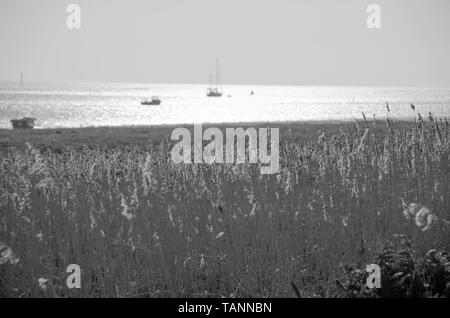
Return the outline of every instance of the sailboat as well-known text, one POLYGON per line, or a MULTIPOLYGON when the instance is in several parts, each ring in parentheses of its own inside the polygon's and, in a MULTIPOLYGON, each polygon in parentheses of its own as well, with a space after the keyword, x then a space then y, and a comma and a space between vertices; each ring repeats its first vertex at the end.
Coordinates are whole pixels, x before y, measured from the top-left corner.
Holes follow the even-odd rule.
POLYGON ((207 90, 207 97, 221 97, 222 95, 222 86, 221 77, 218 60, 216 60, 216 67, 215 82, 213 82, 213 75, 211 71, 210 74, 210 86, 207 90))

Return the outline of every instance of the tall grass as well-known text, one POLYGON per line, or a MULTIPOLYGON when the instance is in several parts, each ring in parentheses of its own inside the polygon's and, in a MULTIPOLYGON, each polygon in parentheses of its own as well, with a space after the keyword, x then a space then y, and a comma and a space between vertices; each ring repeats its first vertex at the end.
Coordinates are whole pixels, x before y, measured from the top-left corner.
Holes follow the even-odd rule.
POLYGON ((171 143, 163 141, 159 146, 139 147, 132 149, 65 149, 61 152, 40 151, 31 145, 25 150, 9 149, 0 155, 0 241, 8 245, 20 260, 17 264, 0 264, 0 296, 79 296, 94 297, 169 296, 294 297, 291 282, 305 295, 329 296, 335 279, 340 275, 340 265, 349 262, 365 264, 381 243, 394 233, 403 233, 413 238, 419 248, 448 247, 450 242, 450 129, 448 121, 431 118, 425 121, 421 118, 407 129, 400 129, 390 119, 386 123, 386 133, 381 136, 373 133, 378 122, 361 122, 334 135, 321 134, 312 140, 283 138, 280 147, 280 173, 276 175, 261 175, 257 164, 225 165, 191 164, 175 165, 170 158, 171 143), (438 225, 425 232, 403 217, 401 197, 410 202, 419 202, 430 208, 439 219, 438 225), (80 265, 82 289, 66 288, 66 266, 73 263, 80 265))

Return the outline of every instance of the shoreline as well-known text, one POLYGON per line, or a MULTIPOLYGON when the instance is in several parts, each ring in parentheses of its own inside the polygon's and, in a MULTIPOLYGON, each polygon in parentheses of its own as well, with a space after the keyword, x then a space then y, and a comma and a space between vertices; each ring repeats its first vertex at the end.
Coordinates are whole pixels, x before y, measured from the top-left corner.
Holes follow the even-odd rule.
MULTIPOLYGON (((119 126, 105 126, 74 128, 50 128, 28 129, 0 129, 0 149, 6 149, 10 147, 22 148, 28 142, 36 146, 55 149, 61 149, 67 146, 78 148, 84 145, 112 148, 120 148, 149 145, 149 143, 156 145, 166 138, 170 138, 173 129, 183 127, 193 131, 194 124, 182 124, 177 125, 119 126)), ((315 136, 319 132, 324 131, 328 134, 333 134, 338 132, 340 128, 352 127, 357 123, 363 123, 363 119, 353 121, 297 121, 287 122, 221 123, 202 123, 203 131, 210 127, 216 127, 220 129, 241 127, 245 129, 249 127, 260 128, 272 127, 280 129, 280 138, 286 137, 307 140, 315 136)), ((376 124, 376 133, 381 135, 385 131, 386 121, 379 120, 366 122, 370 125, 376 124)), ((406 128, 412 125, 413 121, 395 121, 395 124, 401 128, 406 128)))

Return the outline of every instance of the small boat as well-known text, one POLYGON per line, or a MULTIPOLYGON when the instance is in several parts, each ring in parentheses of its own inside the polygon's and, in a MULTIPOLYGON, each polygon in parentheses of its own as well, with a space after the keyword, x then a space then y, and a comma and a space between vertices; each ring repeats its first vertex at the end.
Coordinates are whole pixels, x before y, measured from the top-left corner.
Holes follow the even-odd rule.
POLYGON ((213 84, 213 75, 211 71, 210 74, 210 87, 208 88, 206 93, 207 97, 221 97, 222 95, 222 90, 221 92, 222 86, 221 79, 221 75, 219 67, 219 63, 217 59, 216 64, 215 84, 214 82, 213 84))
POLYGON ((11 123, 13 128, 16 129, 22 129, 20 128, 26 129, 30 129, 34 128, 36 118, 26 117, 24 117, 20 119, 14 119, 10 120, 11 123))
POLYGON ((161 103, 161 101, 158 96, 154 96, 150 99, 152 100, 145 100, 141 102, 141 105, 160 105, 161 103))

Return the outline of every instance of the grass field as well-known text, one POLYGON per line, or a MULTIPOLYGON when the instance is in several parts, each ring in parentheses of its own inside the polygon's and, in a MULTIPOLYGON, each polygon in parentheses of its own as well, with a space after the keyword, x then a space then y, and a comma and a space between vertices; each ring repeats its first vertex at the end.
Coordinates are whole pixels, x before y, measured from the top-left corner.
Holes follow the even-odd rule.
POLYGON ((394 233, 407 235, 418 251, 447 248, 450 244, 450 129, 447 120, 430 119, 407 123, 363 121, 344 125, 319 123, 295 123, 280 125, 280 174, 261 175, 257 164, 226 165, 190 164, 175 165, 170 158, 171 143, 166 140, 173 128, 129 127, 23 131, 1 130, 0 173, 0 241, 10 247, 15 259, 0 266, 0 295, 15 297, 39 296, 78 297, 132 297, 136 296, 167 297, 219 296, 236 297, 294 297, 297 293, 291 286, 296 286, 302 296, 340 296, 334 282, 345 274, 341 268, 346 264, 367 265, 394 233), (419 202, 430 208, 440 221, 433 228, 424 232, 412 221, 404 218, 401 197, 408 202, 419 202), (67 265, 75 263, 81 267, 81 289, 68 289, 65 282, 67 265))

